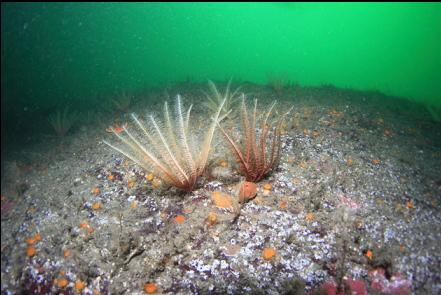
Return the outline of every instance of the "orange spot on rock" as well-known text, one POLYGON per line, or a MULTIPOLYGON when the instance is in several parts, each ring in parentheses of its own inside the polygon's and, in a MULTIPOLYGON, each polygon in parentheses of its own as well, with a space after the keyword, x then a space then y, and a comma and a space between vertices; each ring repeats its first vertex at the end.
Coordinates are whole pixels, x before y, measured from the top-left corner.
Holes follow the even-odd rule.
POLYGON ((370 261, 373 257, 373 252, 371 250, 367 250, 365 254, 365 255, 370 261))
POLYGON ((33 257, 36 253, 37 251, 35 247, 33 246, 28 246, 28 248, 26 250, 26 255, 29 257, 33 257))
POLYGON ((209 226, 212 226, 216 224, 217 222, 217 214, 213 212, 210 212, 207 217, 206 221, 209 226))
POLYGON ((135 186, 136 182, 137 181, 131 180, 129 180, 128 183, 128 188, 133 188, 135 186))
POLYGON ((106 132, 110 133, 114 133, 112 132, 114 131, 119 134, 120 133, 124 131, 124 127, 125 128, 127 127, 127 123, 125 123, 121 125, 115 124, 114 125, 107 128, 106 127, 106 132))
POLYGON ((314 220, 315 218, 314 214, 312 213, 307 213, 305 219, 310 222, 314 220))
POLYGON ((70 256, 70 251, 66 249, 63 251, 63 255, 66 259, 67 258, 70 256))
POLYGON ((185 218, 186 219, 184 215, 178 215, 174 217, 174 218, 175 223, 181 224, 185 222, 185 218))
POLYGON ((30 237, 26 239, 26 243, 29 245, 31 245, 35 244, 36 241, 34 237, 30 237))
POLYGON ((378 159, 373 159, 372 162, 372 164, 377 165, 378 165, 382 162, 378 159))
POLYGON ((233 210, 233 200, 231 196, 221 193, 223 192, 216 191, 212 193, 212 199, 216 207, 223 209, 233 210))
POLYGON ((346 162, 347 164, 347 166, 351 167, 353 164, 353 159, 352 158, 348 158, 346 162))
POLYGON ((96 202, 92 204, 92 209, 94 210, 98 210, 102 208, 102 204, 100 202, 96 202))
POLYGON ((83 229, 87 229, 91 227, 90 226, 86 221, 84 221, 80 223, 79 226, 79 227, 83 229))
POLYGON ((223 167, 228 167, 228 162, 225 160, 221 160, 219 163, 220 166, 223 167))
POLYGON ((155 283, 148 283, 144 284, 144 291, 148 294, 153 294, 157 292, 157 287, 155 283))
POLYGON ((65 288, 69 283, 69 282, 66 278, 62 278, 60 279, 56 279, 56 285, 60 288, 65 288))
POLYGON ((40 233, 36 233, 34 236, 34 238, 37 242, 42 240, 41 234, 40 233))
POLYGON ((114 174, 113 176, 112 174, 107 177, 107 178, 109 181, 113 181, 114 179, 114 174))
POLYGON ((279 203, 279 208, 283 210, 286 210, 288 206, 287 207, 287 202, 285 200, 281 200, 279 203))
POLYGON ((91 192, 96 195, 100 193, 100 188, 96 187, 92 189, 91 192))
POLYGON ((263 252, 262 253, 262 257, 266 260, 270 260, 274 258, 276 254, 276 251, 272 248, 264 248, 263 252))
POLYGON ((78 279, 77 279, 74 286, 76 290, 80 291, 84 289, 86 286, 86 284, 82 281, 78 279))
POLYGON ((151 173, 145 176, 146 180, 151 181, 154 179, 154 175, 155 174, 151 173))
POLYGON ((406 202, 406 207, 409 209, 413 209, 414 207, 413 201, 411 200, 410 200, 406 202))
POLYGON ((272 184, 270 183, 266 183, 263 185, 263 189, 266 190, 271 190, 272 188, 272 184))

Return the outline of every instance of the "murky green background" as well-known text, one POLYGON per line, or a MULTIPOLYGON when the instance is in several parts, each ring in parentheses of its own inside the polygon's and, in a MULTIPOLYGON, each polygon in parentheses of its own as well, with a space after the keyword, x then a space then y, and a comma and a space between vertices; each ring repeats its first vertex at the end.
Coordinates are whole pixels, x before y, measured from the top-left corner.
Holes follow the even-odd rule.
POLYGON ((113 3, 13 4, 1 4, 1 50, 2 116, 11 112, 16 115, 29 109, 46 108, 65 100, 82 102, 103 92, 142 88, 185 80, 203 81, 207 79, 222 80, 232 78, 266 84, 269 76, 276 76, 305 85, 331 84, 341 87, 378 90, 391 95, 400 96, 432 104, 441 105, 441 3, 369 3, 365 4, 247 3, 242 4, 142 3, 117 4, 113 3))

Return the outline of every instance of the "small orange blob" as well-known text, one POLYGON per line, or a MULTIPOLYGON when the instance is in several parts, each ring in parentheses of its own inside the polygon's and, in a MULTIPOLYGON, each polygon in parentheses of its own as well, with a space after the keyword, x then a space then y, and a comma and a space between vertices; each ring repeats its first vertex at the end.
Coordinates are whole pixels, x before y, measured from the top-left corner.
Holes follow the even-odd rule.
POLYGON ((136 209, 138 205, 138 202, 135 200, 131 202, 130 206, 132 209, 136 209))
POLYGON ((212 192, 212 199, 216 207, 223 209, 233 210, 233 200, 231 196, 224 194, 223 193, 219 191, 214 191, 216 192, 212 192))
POLYGON ((135 186, 136 182, 133 180, 129 180, 128 182, 128 186, 129 188, 133 188, 135 186))
POLYGON ((63 288, 67 286, 69 283, 69 281, 65 278, 60 278, 62 279, 58 279, 56 283, 59 288, 63 288))
POLYGON ((113 181, 114 179, 114 175, 110 174, 110 176, 109 174, 107 178, 109 181, 113 181))
POLYGON ((26 239, 26 243, 29 245, 31 245, 35 244, 36 240, 35 237, 30 237, 26 239))
POLYGON ((125 130, 123 129, 127 127, 127 123, 125 123, 121 125, 115 124, 114 125, 107 128, 106 127, 106 132, 111 133, 115 132, 116 133, 118 134, 124 131, 125 130))
POLYGON ((33 257, 36 253, 37 251, 35 247, 33 246, 29 246, 26 250, 26 255, 29 257, 33 257))
POLYGON ((414 207, 413 201, 412 200, 408 200, 406 203, 406 207, 409 209, 413 209, 414 207))
POLYGON ((151 173, 145 176, 146 180, 151 181, 154 179, 154 175, 155 174, 151 173))
POLYGON ((79 226, 79 227, 83 229, 87 229, 91 227, 90 226, 86 221, 84 221, 80 223, 79 226))
POLYGON ((93 188, 91 192, 96 195, 100 193, 100 188, 96 187, 94 188, 93 188))
POLYGON ((283 210, 286 210, 287 208, 287 202, 285 200, 281 200, 279 203, 279 208, 283 210))
POLYGON ((272 248, 264 248, 263 252, 262 253, 262 257, 266 260, 270 260, 275 257, 276 253, 276 251, 272 248))
POLYGON ((63 251, 63 256, 66 258, 70 256, 70 251, 66 249, 63 251))
POLYGON ((347 167, 348 165, 349 167, 353 165, 353 161, 352 158, 348 158, 346 162, 347 163, 347 167))
POLYGON ((92 204, 92 209, 94 210, 98 210, 102 208, 102 204, 100 202, 96 202, 92 204))
POLYGON ((86 286, 84 282, 78 279, 77 279, 75 283, 75 286, 74 286, 76 290, 80 291, 84 289, 86 286))
POLYGON ((174 217, 174 221, 179 224, 181 224, 185 222, 185 216, 181 215, 178 215, 174 217))
POLYGON ((219 164, 220 164, 221 167, 228 167, 228 162, 225 160, 221 160, 219 164))
POLYGON ((211 211, 208 215, 206 220, 208 225, 211 226, 215 225, 217 221, 217 217, 216 213, 212 212, 211 211))
POLYGON ((371 250, 367 250, 365 254, 365 255, 370 261, 373 257, 373 252, 371 250))
POLYGON ((34 236, 35 241, 38 241, 36 242, 41 241, 42 238, 40 233, 36 233, 34 236))
POLYGON ((372 164, 377 165, 381 164, 380 163, 380 160, 378 159, 373 159, 372 162, 372 164))
POLYGON ((312 213, 307 213, 305 219, 310 222, 314 220, 315 218, 314 214, 312 213))
POLYGON ((272 184, 268 183, 266 183, 263 185, 263 189, 266 190, 271 190, 272 188, 272 184))
POLYGON ((157 287, 155 283, 148 283, 144 284, 144 291, 148 294, 153 294, 157 292, 157 287))

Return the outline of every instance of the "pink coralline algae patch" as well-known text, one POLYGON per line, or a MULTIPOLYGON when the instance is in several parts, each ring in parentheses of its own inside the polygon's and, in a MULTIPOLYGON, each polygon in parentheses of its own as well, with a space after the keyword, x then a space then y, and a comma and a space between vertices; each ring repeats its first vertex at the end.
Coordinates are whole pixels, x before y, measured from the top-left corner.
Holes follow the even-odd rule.
POLYGON ((355 280, 351 278, 348 278, 344 280, 345 290, 338 291, 337 288, 337 284, 333 281, 329 281, 322 284, 317 290, 313 290, 313 294, 315 294, 315 291, 321 291, 325 293, 323 294, 330 295, 345 295, 343 294, 369 295, 366 290, 364 281, 362 280, 355 280))
POLYGON ((16 204, 16 202, 8 200, 2 198, 1 205, 1 215, 2 217, 8 215, 9 212, 13 209, 16 204))
POLYGON ((360 208, 360 206, 354 201, 350 198, 345 196, 346 195, 341 195, 340 198, 341 203, 345 205, 350 208, 350 209, 355 211, 356 210, 360 208))
POLYGON ((380 268, 374 270, 369 273, 369 276, 371 280, 371 288, 376 291, 383 293, 381 294, 400 295, 406 295, 411 294, 411 282, 403 278, 398 273, 393 275, 389 280, 385 277, 385 273, 384 269, 380 268))
POLYGON ((401 295, 407 295, 411 294, 412 290, 410 281, 403 278, 398 274, 393 275, 390 279, 385 278, 385 269, 379 268, 370 272, 369 275, 370 287, 365 280, 348 278, 344 280, 344 286, 345 290, 338 290, 337 283, 333 281, 327 281, 314 290, 309 294, 316 294, 317 291, 320 291, 327 295, 342 295, 346 294, 361 295, 369 295, 366 286, 368 286, 369 292, 373 291, 374 294, 401 295))

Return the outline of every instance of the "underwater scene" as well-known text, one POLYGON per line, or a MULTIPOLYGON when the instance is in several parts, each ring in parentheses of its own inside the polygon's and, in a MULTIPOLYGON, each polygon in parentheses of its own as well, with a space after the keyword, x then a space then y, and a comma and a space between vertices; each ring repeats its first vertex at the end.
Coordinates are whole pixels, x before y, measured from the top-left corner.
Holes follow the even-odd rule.
POLYGON ((217 294, 376 295, 441 294, 441 3, 9 3, 1 2, 1 294, 217 294))

